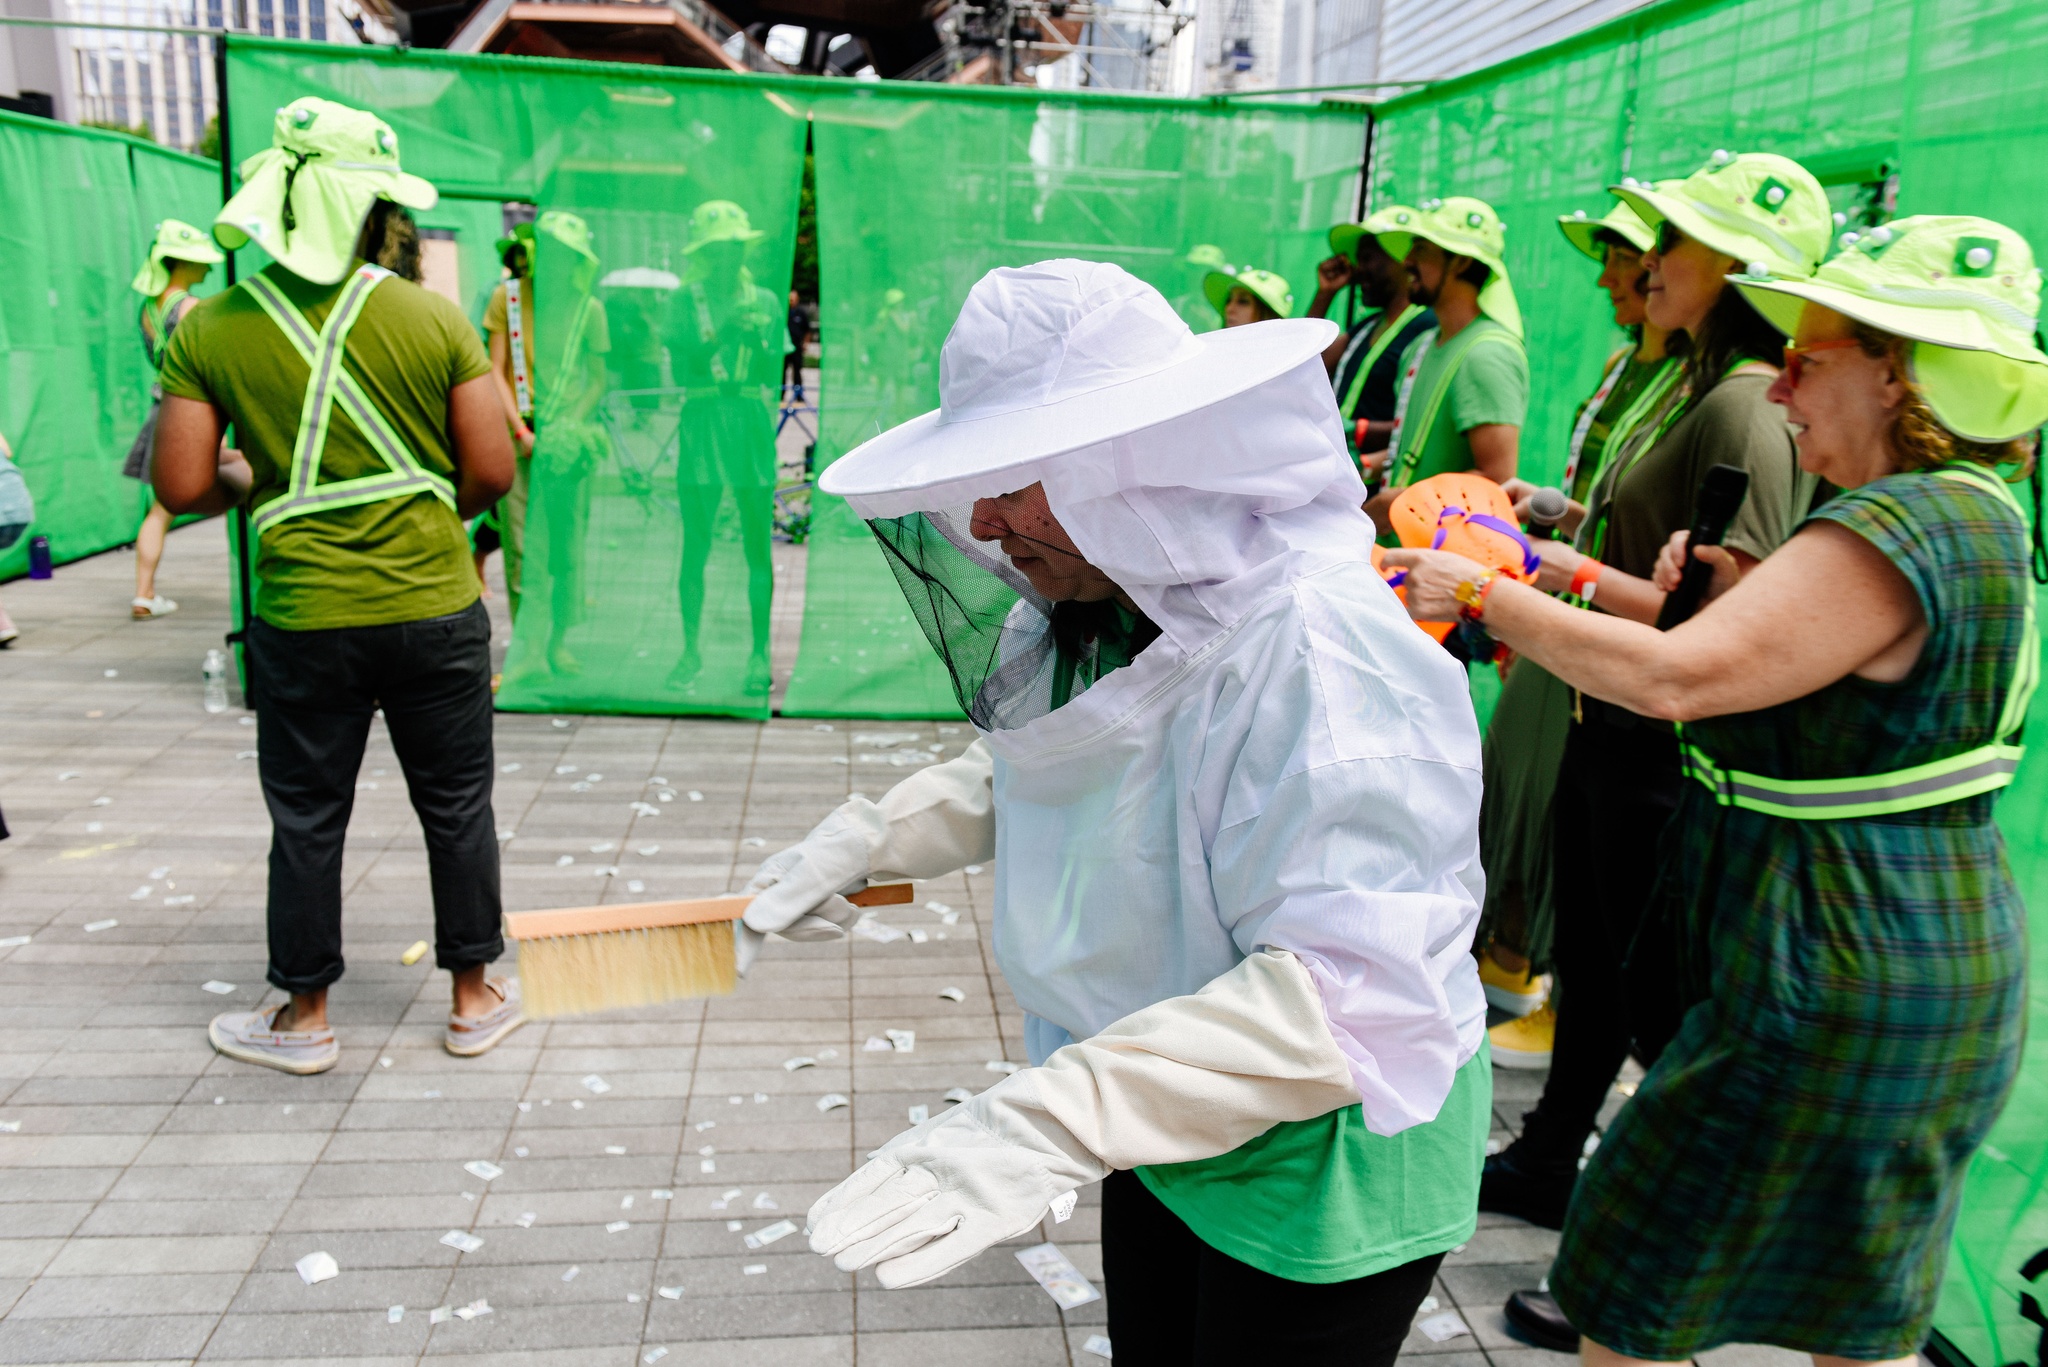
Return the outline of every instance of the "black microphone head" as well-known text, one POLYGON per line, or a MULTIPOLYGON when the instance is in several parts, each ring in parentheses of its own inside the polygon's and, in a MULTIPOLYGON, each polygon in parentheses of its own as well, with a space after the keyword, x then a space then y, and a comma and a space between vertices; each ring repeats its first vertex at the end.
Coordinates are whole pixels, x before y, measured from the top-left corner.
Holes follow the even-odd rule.
POLYGON ((1569 508, 1567 498, 1561 490, 1550 487, 1541 487, 1531 494, 1529 520, 1532 525, 1543 527, 1553 527, 1563 518, 1569 508))
POLYGON ((1745 499, 1750 477, 1746 469, 1717 463, 1708 470, 1699 488, 1697 520, 1724 526, 1733 519, 1745 499))

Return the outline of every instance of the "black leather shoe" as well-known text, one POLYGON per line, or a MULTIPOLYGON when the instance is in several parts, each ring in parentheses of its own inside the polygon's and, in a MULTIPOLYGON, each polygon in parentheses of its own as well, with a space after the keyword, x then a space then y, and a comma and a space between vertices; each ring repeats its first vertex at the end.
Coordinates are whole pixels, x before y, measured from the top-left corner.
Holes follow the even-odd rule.
POLYGON ((1563 1353, 1578 1353, 1580 1346, 1580 1335, 1563 1313, 1550 1293, 1533 1289, 1514 1292, 1505 1305, 1505 1315, 1511 1330, 1516 1336, 1540 1348, 1563 1353))
POLYGON ((1479 1201, 1479 1210, 1515 1216, 1547 1229, 1561 1230, 1577 1174, 1576 1164, 1548 1161, 1530 1161, 1518 1157, 1515 1144, 1499 1153, 1485 1158, 1479 1201))

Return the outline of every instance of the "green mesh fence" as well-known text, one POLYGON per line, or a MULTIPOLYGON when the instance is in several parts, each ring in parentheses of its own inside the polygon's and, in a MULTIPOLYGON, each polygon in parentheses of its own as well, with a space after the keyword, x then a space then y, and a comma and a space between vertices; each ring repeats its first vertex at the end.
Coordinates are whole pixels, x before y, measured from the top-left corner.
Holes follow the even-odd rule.
MULTIPOLYGON (((1667 0, 1551 48, 1380 106, 1371 183, 1375 204, 1464 192, 1490 200, 1510 225, 1508 258, 1528 320, 1533 393, 1521 464, 1525 475, 1553 481, 1561 471, 1570 417, 1620 338, 1593 283, 1596 268, 1566 244, 1552 221, 1578 208, 1597 216, 1611 203, 1603 188, 1626 172, 1645 179, 1687 174, 1716 148, 1781 152, 1802 161, 1826 184, 1838 210, 1863 219, 1884 211, 1895 173, 1896 213, 1971 212, 2006 221, 2048 249, 2048 7, 2016 0, 1850 0, 1667 0)), ((1979 1367, 2040 1360, 2042 1321, 2022 1313, 2028 1293, 2048 1300, 2048 1277, 2030 1288, 2028 1261, 2048 1251, 2048 960, 2037 932, 2029 1051, 2018 1089, 1970 1176, 1937 1326, 1952 1346, 1979 1367)), ((2048 762, 2033 758, 1998 807, 2013 866, 2032 907, 2048 906, 2048 762)), ((2035 703, 2032 732, 2048 736, 2048 694, 2035 703)))
MULTIPOLYGON (((825 404, 817 458, 820 467, 868 437, 937 405, 937 362, 944 336, 972 284, 988 269, 1066 255, 1115 262, 1162 290, 1201 331, 1219 324, 1185 255, 1197 244, 1219 245, 1232 263, 1277 270, 1293 284, 1299 308, 1314 291, 1314 263, 1327 254, 1326 230, 1353 212, 1364 128, 1358 111, 1112 98, 1045 97, 1033 92, 842 84, 814 97, 825 404)), ((950 687, 867 530, 836 498, 814 496, 801 650, 783 707, 793 714, 870 716, 958 715, 950 687)))
MULTIPOLYGON (((57 561, 72 560, 131 540, 149 503, 145 487, 119 471, 147 411, 153 375, 136 329, 139 296, 128 287, 162 217, 176 217, 205 226, 220 206, 218 165, 124 137, 0 111, 0 183, 10 187, 7 213, 0 216, 0 250, 9 266, 0 276, 0 432, 10 442, 36 502, 37 521, 12 549, 0 555, 0 580, 25 573, 29 536, 47 535, 57 561)), ((219 272, 198 294, 218 286, 219 272)))

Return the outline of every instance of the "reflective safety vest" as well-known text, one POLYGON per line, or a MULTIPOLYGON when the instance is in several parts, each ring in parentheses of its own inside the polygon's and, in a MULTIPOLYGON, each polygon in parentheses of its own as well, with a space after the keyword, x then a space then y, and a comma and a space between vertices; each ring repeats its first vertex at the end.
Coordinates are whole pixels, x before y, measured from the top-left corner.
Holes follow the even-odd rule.
MULTIPOLYGON (((1885 773, 1837 779, 1786 780, 1723 768, 1679 730, 1685 771, 1707 787, 1719 805, 1737 807, 1781 818, 1803 820, 1845 819, 1902 813, 1957 801, 2010 785, 2025 749, 2017 741, 2039 680, 2041 664, 2034 595, 2030 582, 2024 615, 2024 635, 2015 671, 1991 742, 1947 758, 1885 773)), ((1935 471, 1935 477, 1954 479, 1990 491, 2008 505, 2025 526, 2025 516, 2011 492, 1992 472, 1973 464, 1959 464, 1935 471)))
POLYGON ((311 368, 284 492, 253 511, 252 522, 259 535, 286 519, 313 513, 430 493, 453 509, 457 501, 450 482, 423 467, 391 424, 343 365, 344 342, 374 289, 392 272, 366 263, 350 277, 323 326, 316 331, 295 305, 262 274, 241 282, 311 368), (323 483, 318 478, 333 409, 338 403, 386 466, 384 472, 323 483))

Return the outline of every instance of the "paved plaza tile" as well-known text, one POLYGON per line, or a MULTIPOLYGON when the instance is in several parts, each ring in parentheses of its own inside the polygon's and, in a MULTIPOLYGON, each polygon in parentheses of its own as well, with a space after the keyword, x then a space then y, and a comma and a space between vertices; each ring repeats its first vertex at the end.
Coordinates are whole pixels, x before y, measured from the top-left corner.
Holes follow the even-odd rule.
MULTIPOLYGON (((750 1250, 746 1238, 807 1206, 950 1087, 989 1084, 988 1062, 1022 1058, 1021 1016, 988 952, 988 873, 933 880, 881 918, 923 939, 772 946, 733 997, 528 1025, 483 1059, 455 1060, 440 1048, 447 975, 399 956, 433 929, 419 831, 381 723, 364 763, 345 861, 348 971, 331 997, 343 1057, 330 1074, 296 1079, 215 1056, 203 1034, 211 1014, 278 1000, 265 983, 264 895, 268 824, 255 776, 253 718, 202 710, 200 661, 227 623, 225 547, 217 520, 172 535, 162 580, 182 610, 155 623, 127 620, 129 557, 117 552, 61 568, 53 581, 0 585, 24 637, 0 658, 0 801, 15 837, 0 847, 0 937, 29 935, 0 965, 0 1363, 504 1364, 508 1367, 627 1367, 666 1347, 670 1365, 1088 1364, 1105 1305, 1062 1312, 1014 1260, 1015 1246, 1050 1238, 1099 1283, 1098 1206, 1091 1189, 1071 1221, 990 1251, 936 1285, 897 1293, 837 1271, 790 1236, 750 1250), (341 1275, 307 1286, 294 1264, 316 1250, 332 1255, 341 1275), (869 1052, 865 1042, 889 1028, 916 1031, 914 1052, 869 1052), (482 1301, 491 1313, 434 1322, 433 1311, 482 1301), (483 1240, 468 1254, 440 1242, 453 1229, 483 1240), (480 1158, 503 1169, 487 1182, 463 1167, 480 1158)), ((507 909, 724 893, 861 784, 876 792, 900 770, 861 765, 855 734, 883 728, 956 754, 970 734, 957 725, 501 714, 496 799, 507 909), (659 778, 685 798, 638 816, 631 806, 659 778)), ((1473 1331, 1440 1344, 1412 1332, 1405 1352, 1439 1367, 1538 1367, 1544 1355, 1506 1336, 1499 1299, 1544 1275, 1556 1236, 1486 1216, 1475 1239, 1448 1259, 1435 1292, 1473 1331)), ((785 678, 800 612, 801 551, 778 547, 777 680, 785 678)), ((1504 1138, 1540 1085, 1540 1075, 1500 1073, 1496 1137, 1504 1138)), ((490 601, 503 654, 503 590, 490 601)), ((1716 1367, 1770 1367, 1753 1353, 1716 1367)))

